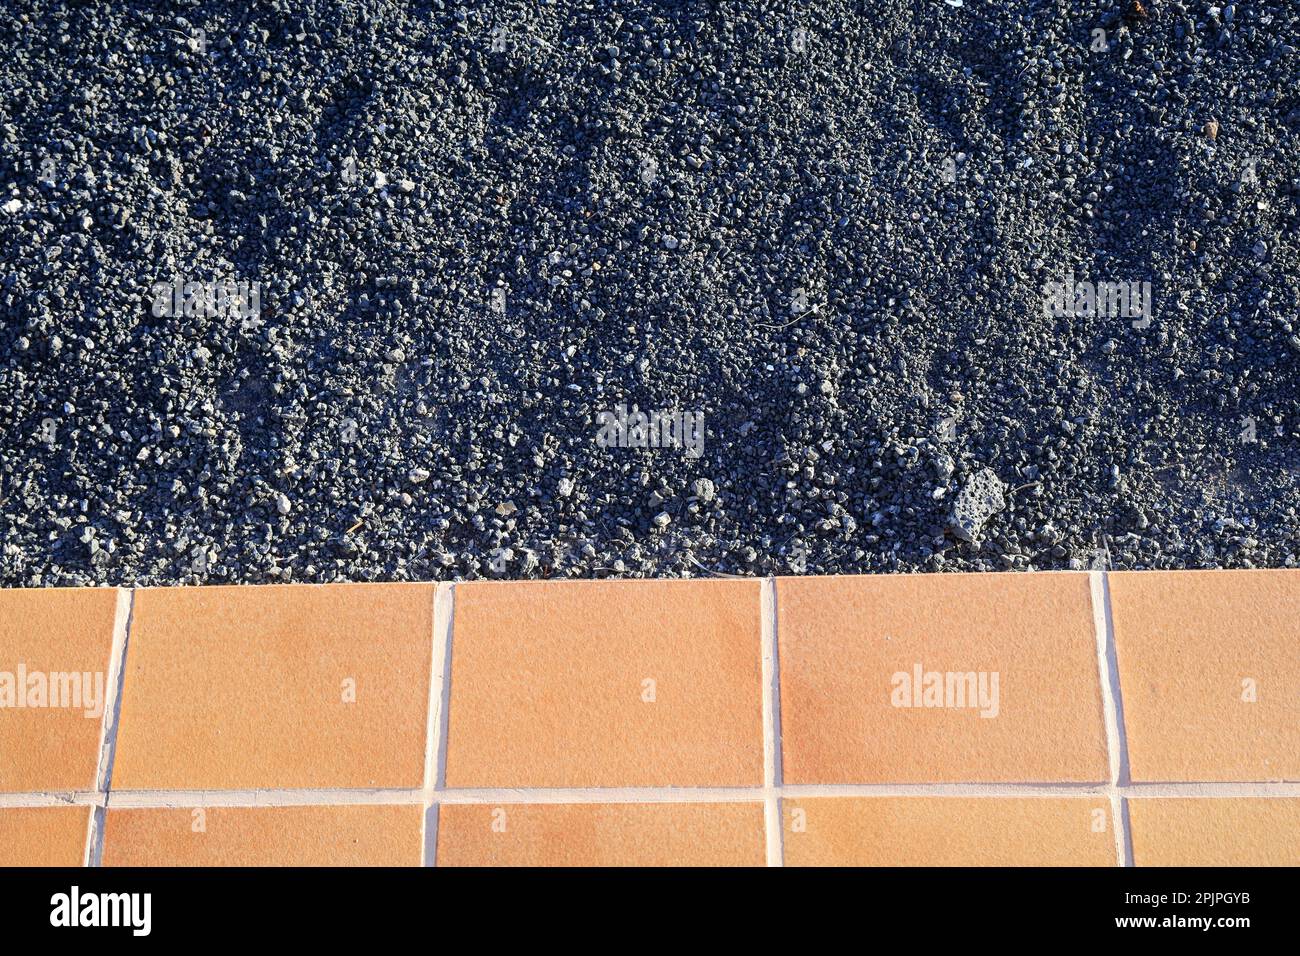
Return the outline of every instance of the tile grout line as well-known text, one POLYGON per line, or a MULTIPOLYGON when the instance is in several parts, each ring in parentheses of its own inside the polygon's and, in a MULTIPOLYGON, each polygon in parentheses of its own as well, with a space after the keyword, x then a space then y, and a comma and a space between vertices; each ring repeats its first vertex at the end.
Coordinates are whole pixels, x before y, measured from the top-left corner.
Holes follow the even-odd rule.
POLYGON ((119 790, 113 792, 113 806, 118 809, 161 809, 233 807, 248 808, 276 808, 306 806, 338 807, 345 806, 426 805, 426 792, 419 788, 403 789, 361 789, 209 790, 177 791, 119 790))
POLYGON ((438 792, 445 787, 447 742, 448 738, 451 671, 452 640, 455 612, 455 582, 442 582, 437 587, 435 602, 433 669, 431 676, 430 697, 431 720, 427 730, 425 795, 428 809, 425 818, 431 817, 434 825, 432 834, 426 836, 423 864, 428 867, 436 866, 438 830, 441 824, 441 802, 438 798, 438 792))
POLYGON ((438 751, 433 742, 438 731, 439 709, 442 705, 442 676, 437 670, 443 656, 437 652, 442 644, 441 633, 446 630, 442 622, 443 615, 447 614, 448 586, 443 580, 433 585, 432 617, 429 626, 429 698, 425 701, 424 744, 424 815, 420 819, 420 866, 431 866, 438 839, 438 805, 433 801, 434 779, 434 767, 438 751))
POLYGON ((1127 729, 1118 662, 1118 656, 1113 615, 1113 607, 1108 570, 1103 575, 1106 644, 1109 682, 1112 705, 1114 709, 1118 758, 1117 788, 1122 798, 1119 831, 1123 838, 1123 859, 1120 865, 1134 867, 1132 834, 1128 810, 1128 788, 1132 785, 1127 738, 1127 729))
POLYGON ((1122 867, 1126 865, 1126 855, 1122 821, 1123 807, 1118 791, 1119 779, 1118 734, 1115 710, 1109 680, 1109 664, 1107 646, 1105 599, 1106 582, 1104 569, 1093 568, 1089 573, 1090 601, 1093 619, 1095 647, 1097 660, 1108 768, 1108 779, 1104 792, 1109 804, 1116 865, 1122 867))
POLYGON ((9 809, 54 808, 84 806, 93 808, 103 806, 103 794, 98 791, 45 791, 43 792, 10 792, 0 793, 0 810, 9 809))
POLYGON ((1248 798, 1277 798, 1290 799, 1300 797, 1300 782, 1217 782, 1193 781, 1118 785, 1084 783, 1080 784, 1058 783, 1027 784, 1023 783, 959 783, 786 785, 780 789, 783 796, 801 796, 980 797, 993 798, 1016 797, 1080 797, 1108 795, 1113 790, 1124 798, 1211 798, 1215 799, 1248 798))
MULTIPOLYGON (((114 587, 115 605, 114 619, 110 639, 109 657, 105 682, 104 698, 93 783, 96 796, 100 796, 103 778, 104 757, 112 706, 110 699, 115 689, 114 672, 130 608, 130 594, 120 587, 114 587)), ((97 817, 103 804, 100 799, 86 804, 91 807, 87 820, 81 867, 89 867, 94 859, 98 830, 97 817)), ((77 805, 75 797, 69 795, 68 804, 77 805)), ((58 800, 51 794, 48 799, 58 800)))
POLYGON ((95 792, 99 797, 94 804, 88 823, 87 839, 83 865, 87 867, 99 867, 101 863, 107 810, 120 716, 126 657, 134 611, 135 587, 128 589, 118 587, 117 600, 101 729, 99 754, 95 774, 95 792))
MULTIPOLYGON (((911 784, 805 784, 776 786, 675 788, 671 787, 583 788, 456 788, 435 790, 432 799, 435 804, 528 803, 545 804, 570 803, 587 804, 762 802, 774 791, 778 799, 825 797, 953 797, 997 799, 1016 798, 1086 798, 1110 795, 1110 784, 1027 783, 915 783, 911 784)), ((390 789, 303 789, 219 790, 113 790, 113 806, 118 809, 238 807, 425 805, 430 795, 422 788, 390 789)), ((1300 782, 1199 782, 1132 783, 1114 788, 1125 799, 1300 799, 1300 782)), ((105 794, 94 790, 69 792, 20 792, 0 794, 0 809, 103 806, 105 794)))
POLYGON ((1125 809, 1119 791, 1121 780, 1121 749, 1119 745, 1119 718, 1112 681, 1112 666, 1110 666, 1109 609, 1108 585, 1104 568, 1093 568, 1088 574, 1088 589, 1092 604, 1092 628, 1097 650, 1097 680, 1101 693, 1101 717, 1106 737, 1106 762, 1109 768, 1109 778, 1104 792, 1110 804, 1110 830, 1114 836, 1115 850, 1115 866, 1128 866, 1128 836, 1125 831, 1125 809))
POLYGON ((594 805, 649 804, 750 803, 763 803, 769 798, 770 790, 764 787, 722 788, 631 788, 518 789, 452 789, 440 791, 437 797, 441 803, 451 805, 472 804, 587 804, 594 805))
POLYGON ((783 857, 779 787, 782 781, 779 740, 779 669, 776 634, 777 625, 775 581, 771 576, 762 580, 760 595, 760 610, 762 705, 764 785, 765 858, 767 867, 779 867, 783 865, 783 857))
POLYGON ((422 866, 432 866, 436 851, 438 812, 435 796, 437 769, 437 741, 441 719, 443 673, 442 666, 445 650, 446 619, 449 615, 450 585, 445 582, 437 582, 433 590, 430 640, 429 685, 426 706, 426 728, 423 783, 422 788, 425 811, 422 820, 422 866))

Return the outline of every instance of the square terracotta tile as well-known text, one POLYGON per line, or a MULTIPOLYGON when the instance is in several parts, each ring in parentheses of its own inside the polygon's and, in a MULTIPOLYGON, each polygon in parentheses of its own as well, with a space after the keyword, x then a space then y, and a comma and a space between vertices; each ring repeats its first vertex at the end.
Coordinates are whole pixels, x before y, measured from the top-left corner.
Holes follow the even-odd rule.
POLYGON ((1102 782, 1109 779, 1095 628, 1087 573, 1024 573, 792 578, 777 580, 777 601, 784 782, 798 784, 921 782, 1102 782))
POLYGON ((1239 571, 1117 572, 1109 576, 1113 620, 1131 776, 1136 781, 1300 781, 1300 570, 1239 571))
POLYGON ((1106 797, 917 797, 812 798, 783 800, 784 859, 787 866, 1114 866, 1118 863, 1111 808, 1106 797))
POLYGON ((422 855, 423 807, 416 805, 351 805, 345 806, 229 807, 144 809, 111 809, 106 813, 103 866, 420 866, 422 855))
POLYGON ((1137 797, 1127 801, 1135 866, 1300 866, 1300 798, 1257 798, 1235 797, 1196 798, 1155 798, 1137 797))
POLYGON ((412 788, 422 787, 432 644, 432 585, 345 585, 150 589, 137 591, 126 663, 120 726, 112 783, 113 789, 412 788))
POLYGON ((439 809, 437 864, 441 866, 763 866, 765 861, 763 808, 760 802, 744 803, 542 804, 443 804, 439 809))
POLYGON ((95 790, 106 704, 113 690, 110 670, 114 628, 118 613, 118 590, 112 588, 0 590, 0 792, 80 791, 95 790))
POLYGON ((69 806, 26 808, 0 808, 0 867, 83 867, 92 809, 88 806, 69 806))
POLYGON ((762 784, 762 710, 759 583, 747 581, 659 581, 474 583, 456 586, 446 781, 450 787, 507 787, 754 786, 762 784))

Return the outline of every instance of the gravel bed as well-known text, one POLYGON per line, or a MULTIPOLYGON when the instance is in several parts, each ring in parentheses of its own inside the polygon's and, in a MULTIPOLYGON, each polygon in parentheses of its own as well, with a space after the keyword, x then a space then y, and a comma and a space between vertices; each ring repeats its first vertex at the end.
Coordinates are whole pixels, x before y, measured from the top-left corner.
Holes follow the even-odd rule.
POLYGON ((1297 567, 1300 557, 1300 9, 1292 0, 1248 4, 927 0, 800 4, 745 2, 15 2, 0 16, 0 586, 834 573, 1116 568, 1297 567))

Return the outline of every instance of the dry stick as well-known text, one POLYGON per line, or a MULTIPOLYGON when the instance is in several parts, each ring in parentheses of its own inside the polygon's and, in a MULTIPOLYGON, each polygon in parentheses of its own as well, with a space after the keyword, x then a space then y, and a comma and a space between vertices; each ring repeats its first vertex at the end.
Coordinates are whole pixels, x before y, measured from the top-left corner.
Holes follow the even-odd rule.
POLYGON ((719 572, 708 569, 695 559, 693 555, 687 555, 689 561, 706 573, 716 577, 731 579, 748 580, 753 579, 749 576, 732 574, 724 572, 719 572))
POLYGON ((807 316, 816 312, 820 309, 820 305, 815 305, 807 311, 793 319, 789 322, 782 325, 775 325, 764 323, 756 323, 759 327, 779 330, 784 329, 798 322, 807 316))

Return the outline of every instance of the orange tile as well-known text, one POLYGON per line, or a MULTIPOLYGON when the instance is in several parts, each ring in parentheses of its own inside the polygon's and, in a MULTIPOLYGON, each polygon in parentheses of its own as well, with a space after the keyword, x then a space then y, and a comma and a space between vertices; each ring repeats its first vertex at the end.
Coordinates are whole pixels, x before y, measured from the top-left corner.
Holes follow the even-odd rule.
POLYGON ((137 592, 127 658, 120 727, 112 784, 115 789, 406 788, 422 786, 432 643, 432 585, 353 585, 150 589, 137 592))
POLYGON ((1001 574, 880 576, 779 579, 777 596, 784 782, 789 783, 957 782, 1101 782, 1109 775, 1089 579, 1086 573, 1001 574), (944 690, 936 699, 927 690, 930 685, 944 690))
POLYGON ((1116 866, 1117 856, 1111 808, 1105 797, 914 797, 818 798, 783 800, 784 857, 786 866, 1116 866))
POLYGON ((1137 781, 1300 781, 1300 570, 1243 571, 1117 572, 1109 576, 1113 621, 1131 776, 1137 781))
POLYGON ((560 804, 442 805, 439 809, 437 864, 441 866, 761 866, 765 863, 763 804, 757 803, 560 804))
POLYGON ((92 808, 87 806, 59 806, 34 808, 0 808, 0 867, 78 867, 83 865, 92 808))
POLYGON ((420 866, 422 857, 423 808, 417 805, 352 805, 348 806, 228 807, 144 809, 110 809, 106 814, 103 866, 420 866))
POLYGON ((1127 801, 1135 866, 1300 866, 1300 798, 1134 798, 1127 801))
POLYGON ((474 583, 456 586, 446 781, 452 787, 582 787, 759 785, 762 781, 762 711, 759 584, 755 581, 662 581, 474 583))
POLYGON ((104 703, 111 691, 109 669, 119 591, 111 588, 0 590, 0 792, 94 790, 102 738, 104 703))

